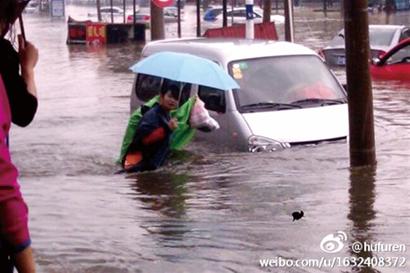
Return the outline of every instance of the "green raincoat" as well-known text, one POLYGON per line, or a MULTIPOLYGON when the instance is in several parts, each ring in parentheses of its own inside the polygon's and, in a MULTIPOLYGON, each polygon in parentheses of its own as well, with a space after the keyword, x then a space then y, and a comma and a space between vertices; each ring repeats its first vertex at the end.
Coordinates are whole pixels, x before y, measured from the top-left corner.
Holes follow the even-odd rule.
MULTIPOLYGON (((178 126, 173 132, 171 137, 170 150, 177 150, 181 149, 191 141, 194 135, 195 130, 189 126, 189 119, 191 110, 195 102, 195 97, 190 97, 184 104, 178 108, 170 112, 171 117, 178 119, 178 126)), ((142 117, 141 111, 141 107, 133 112, 129 120, 125 134, 122 143, 121 148, 120 155, 117 161, 118 164, 122 164, 122 163, 130 145, 132 142, 139 122, 142 117)), ((150 100, 147 103, 143 104, 151 108, 155 103, 159 102, 159 96, 156 96, 150 100)))

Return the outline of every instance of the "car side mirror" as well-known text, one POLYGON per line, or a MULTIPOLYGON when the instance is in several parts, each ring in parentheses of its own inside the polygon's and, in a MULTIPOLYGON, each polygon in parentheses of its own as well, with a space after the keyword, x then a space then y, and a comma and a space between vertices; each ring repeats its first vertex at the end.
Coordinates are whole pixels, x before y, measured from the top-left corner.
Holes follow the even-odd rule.
POLYGON ((378 57, 372 59, 372 63, 377 66, 380 66, 381 65, 381 61, 380 58, 376 58, 378 57))

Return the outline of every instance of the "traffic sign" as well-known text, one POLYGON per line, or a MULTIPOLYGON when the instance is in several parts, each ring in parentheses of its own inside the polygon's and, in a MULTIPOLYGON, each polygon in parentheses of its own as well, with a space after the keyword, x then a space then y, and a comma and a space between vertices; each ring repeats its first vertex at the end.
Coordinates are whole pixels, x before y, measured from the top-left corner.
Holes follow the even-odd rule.
POLYGON ((152 0, 155 5, 160 8, 162 8, 166 7, 174 5, 173 4, 174 0, 152 0))

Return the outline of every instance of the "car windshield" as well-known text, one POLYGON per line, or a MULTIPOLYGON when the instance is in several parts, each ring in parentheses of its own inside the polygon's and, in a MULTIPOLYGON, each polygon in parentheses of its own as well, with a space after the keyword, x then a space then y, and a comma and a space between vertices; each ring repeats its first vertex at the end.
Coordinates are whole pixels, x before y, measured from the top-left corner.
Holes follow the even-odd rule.
POLYGON ((323 62, 316 56, 300 55, 302 56, 292 56, 270 57, 234 61, 229 64, 229 72, 241 88, 233 92, 237 104, 242 111, 250 110, 253 108, 277 108, 277 110, 293 108, 299 108, 314 104, 326 105, 344 103, 346 100, 346 95, 334 77, 323 62))
POLYGON ((369 42, 371 46, 384 46, 389 47, 391 44, 394 35, 396 31, 396 29, 390 29, 374 28, 370 28, 369 31, 369 42))
MULTIPOLYGON (((396 31, 396 29, 388 28, 390 29, 380 28, 375 28, 371 27, 370 29, 369 27, 369 42, 371 46, 378 46, 389 47, 391 44, 393 38, 396 31)), ((343 30, 338 33, 338 35, 334 37, 330 43, 331 48, 332 47, 339 46, 343 46, 344 48, 345 43, 344 36, 344 32, 343 30)))

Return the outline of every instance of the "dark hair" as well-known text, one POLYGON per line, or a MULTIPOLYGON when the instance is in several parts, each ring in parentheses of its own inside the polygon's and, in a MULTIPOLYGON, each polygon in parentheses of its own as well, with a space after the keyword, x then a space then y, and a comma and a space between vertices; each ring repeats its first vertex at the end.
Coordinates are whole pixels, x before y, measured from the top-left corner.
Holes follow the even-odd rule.
POLYGON ((169 92, 170 92, 172 97, 177 100, 179 99, 180 93, 179 87, 173 84, 171 85, 169 85, 161 89, 160 94, 162 96, 169 92))

